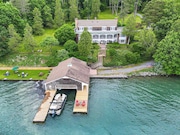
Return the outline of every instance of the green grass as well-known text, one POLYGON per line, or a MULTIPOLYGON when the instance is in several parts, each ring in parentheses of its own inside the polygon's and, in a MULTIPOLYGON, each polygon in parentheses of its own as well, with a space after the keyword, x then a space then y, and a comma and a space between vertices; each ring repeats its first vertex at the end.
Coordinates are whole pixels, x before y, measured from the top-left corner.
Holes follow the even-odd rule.
POLYGON ((18 73, 14 73, 14 71, 10 70, 0 70, 0 80, 4 80, 4 78, 7 78, 7 80, 45 80, 47 77, 49 73, 49 70, 18 70, 18 73), (27 72, 29 74, 25 77, 22 77, 21 75, 23 71, 26 75, 27 72), (10 75, 8 76, 3 75, 7 72, 5 71, 9 71, 10 75), (44 74, 41 76, 38 75, 42 72, 44 74))
MULTIPOLYGON (((44 47, 40 46, 40 43, 47 37, 53 37, 54 35, 55 29, 45 29, 44 32, 44 34, 39 36, 35 36, 34 34, 34 38, 36 42, 36 47, 35 45, 34 51, 37 52, 38 50, 42 50, 42 54, 44 51, 45 53, 50 52, 51 49, 49 48, 51 47, 44 47)), ((26 50, 26 48, 24 46, 23 42, 20 44, 19 45, 16 49, 17 50, 13 50, 18 54, 19 53, 28 53, 29 50, 26 50)), ((62 49, 62 46, 53 46, 52 48, 58 50, 62 49)))
POLYGON ((34 54, 23 54, 13 53, 15 54, 10 54, 3 58, 4 59, 0 61, 0 66, 16 66, 14 65, 21 66, 46 66, 45 63, 48 57, 49 57, 48 54, 32 53, 34 54))
POLYGON ((114 14, 111 14, 113 13, 109 10, 105 10, 107 11, 101 12, 99 13, 98 18, 99 19, 114 19, 119 17, 114 14))
MULTIPOLYGON (((42 41, 44 39, 49 36, 53 37, 54 35, 55 29, 45 29, 44 34, 40 36, 34 36, 35 40, 37 44, 34 48, 34 52, 32 54, 32 51, 26 50, 23 43, 19 44, 19 46, 12 52, 8 54, 2 59, 0 61, 0 66, 12 66, 16 65, 21 66, 46 66, 46 64, 45 63, 51 52, 51 47, 40 46, 40 44, 42 41), (39 50, 43 50, 41 52, 37 51, 39 50)), ((59 50, 63 49, 63 46, 58 45, 56 46, 52 46, 52 50, 59 50)))
MULTIPOLYGON (((118 18, 119 23, 123 25, 123 19, 119 17, 119 13, 118 15, 112 14, 111 10, 107 10, 103 12, 101 12, 99 13, 98 18, 99 19, 113 19, 118 18)), ((128 14, 124 19, 124 25, 126 25, 126 22, 131 15, 133 15, 133 12, 132 14, 128 14)), ((142 21, 142 19, 138 16, 136 16, 136 23, 141 23, 142 21)))
POLYGON ((34 36, 34 38, 37 44, 40 44, 44 38, 45 39, 47 37, 53 37, 54 35, 55 29, 45 29, 44 32, 44 34, 39 36, 34 36))

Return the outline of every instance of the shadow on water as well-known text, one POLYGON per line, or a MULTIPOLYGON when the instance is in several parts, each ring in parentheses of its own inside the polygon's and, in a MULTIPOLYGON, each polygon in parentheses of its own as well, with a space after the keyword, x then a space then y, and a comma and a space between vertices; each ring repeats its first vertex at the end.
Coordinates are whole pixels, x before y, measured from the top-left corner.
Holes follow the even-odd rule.
POLYGON ((76 90, 58 90, 57 93, 62 93, 66 94, 68 98, 67 97, 67 101, 70 101, 74 102, 76 93, 76 90))

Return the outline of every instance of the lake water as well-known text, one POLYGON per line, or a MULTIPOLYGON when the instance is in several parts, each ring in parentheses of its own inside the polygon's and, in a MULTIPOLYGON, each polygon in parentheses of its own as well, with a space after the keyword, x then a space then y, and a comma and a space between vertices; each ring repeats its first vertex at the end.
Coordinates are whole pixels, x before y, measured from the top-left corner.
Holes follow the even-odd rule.
POLYGON ((0 81, 0 135, 180 135, 180 78, 153 77, 149 78, 146 78, 130 78, 125 80, 123 79, 91 79, 90 86, 89 101, 88 114, 73 114, 72 112, 73 108, 75 91, 65 91, 68 95, 68 100, 63 111, 62 115, 54 118, 48 116, 44 124, 33 124, 32 121, 43 99, 43 91, 35 87, 36 83, 32 81, 19 81, 15 82, 7 81, 0 81))

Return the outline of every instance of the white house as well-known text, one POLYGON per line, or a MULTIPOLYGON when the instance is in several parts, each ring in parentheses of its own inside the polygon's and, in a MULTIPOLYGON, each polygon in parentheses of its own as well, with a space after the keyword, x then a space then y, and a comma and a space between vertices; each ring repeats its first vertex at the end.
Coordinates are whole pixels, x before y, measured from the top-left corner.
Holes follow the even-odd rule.
POLYGON ((79 40, 81 35, 85 28, 89 31, 92 36, 92 42, 95 43, 109 43, 118 42, 120 44, 124 44, 126 43, 127 37, 122 34, 123 27, 117 27, 118 20, 117 19, 105 20, 95 20, 97 19, 91 20, 78 20, 76 17, 75 22, 75 30, 77 41, 79 40))

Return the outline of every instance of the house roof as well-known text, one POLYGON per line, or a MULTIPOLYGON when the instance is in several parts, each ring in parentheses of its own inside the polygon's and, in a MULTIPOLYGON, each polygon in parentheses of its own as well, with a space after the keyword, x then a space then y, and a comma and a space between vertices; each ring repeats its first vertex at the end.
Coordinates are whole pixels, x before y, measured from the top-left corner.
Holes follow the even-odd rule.
POLYGON ((83 61, 73 57, 72 57, 68 59, 59 63, 58 66, 54 67, 51 72, 47 78, 47 80, 45 82, 46 84, 54 81, 59 79, 63 77, 68 77, 85 83, 89 84, 89 79, 90 67, 87 66, 86 62, 83 61))
POLYGON ((117 19, 105 20, 95 20, 97 19, 91 20, 81 20, 75 19, 75 26, 76 28, 80 26, 84 26, 85 28, 85 26, 100 27, 104 26, 108 27, 112 26, 116 27, 117 25, 118 20, 117 19))

